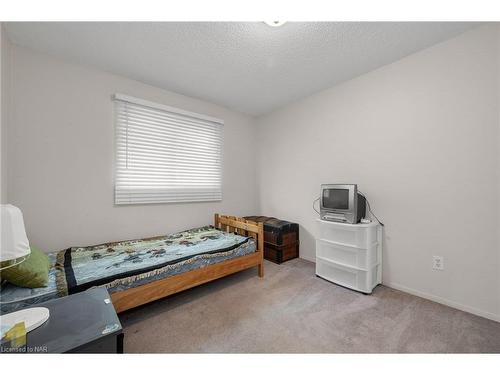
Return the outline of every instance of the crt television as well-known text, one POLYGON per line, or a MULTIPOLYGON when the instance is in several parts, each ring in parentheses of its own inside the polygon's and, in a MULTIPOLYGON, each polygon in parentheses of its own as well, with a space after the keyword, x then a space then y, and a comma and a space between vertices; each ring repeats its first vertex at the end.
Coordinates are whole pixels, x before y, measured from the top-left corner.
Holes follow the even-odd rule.
POLYGON ((320 216, 322 220, 334 221, 355 224, 365 217, 366 213, 366 198, 358 192, 356 184, 321 184, 320 207, 320 216))

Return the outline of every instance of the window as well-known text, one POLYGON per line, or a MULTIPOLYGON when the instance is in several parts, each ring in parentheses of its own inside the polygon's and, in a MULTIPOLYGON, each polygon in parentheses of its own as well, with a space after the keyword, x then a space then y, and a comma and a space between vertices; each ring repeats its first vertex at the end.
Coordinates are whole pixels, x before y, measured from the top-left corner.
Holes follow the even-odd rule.
POLYGON ((221 176, 222 154, 222 139, 223 121, 213 118, 162 105, 149 102, 116 93, 115 98, 116 138, 115 194, 115 204, 133 204, 218 201, 222 200, 221 176))

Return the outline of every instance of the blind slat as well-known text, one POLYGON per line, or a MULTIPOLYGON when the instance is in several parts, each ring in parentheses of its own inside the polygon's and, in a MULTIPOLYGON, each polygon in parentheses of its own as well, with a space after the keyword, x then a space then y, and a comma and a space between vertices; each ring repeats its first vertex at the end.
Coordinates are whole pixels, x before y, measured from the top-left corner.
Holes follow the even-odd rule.
POLYGON ((217 131, 213 127, 213 123, 208 123, 188 121, 184 119, 166 116, 157 116, 153 114, 135 111, 129 107, 127 110, 127 115, 123 116, 120 114, 118 114, 118 119, 126 119, 129 114, 133 116, 133 120, 139 123, 143 123, 148 124, 155 126, 162 125, 168 127, 176 127, 176 125, 183 125, 183 129, 191 130, 195 132, 206 131, 209 133, 217 131))
POLYGON ((208 128, 203 128, 199 126, 187 126, 185 125, 181 128, 177 127, 181 124, 174 122, 165 122, 149 121, 141 119, 135 117, 131 118, 131 114, 127 114, 125 117, 119 115, 117 121, 127 123, 131 126, 141 127, 149 129, 154 129, 161 132, 165 132, 167 131, 171 132, 188 134, 192 135, 211 136, 216 137, 217 133, 215 129, 208 128))
POLYGON ((144 147, 153 150, 155 149, 160 151, 177 149, 182 150, 188 149, 192 153, 216 153, 219 148, 218 143, 208 143, 204 144, 200 143, 195 139, 192 139, 176 142, 162 138, 144 135, 141 135, 133 131, 129 131, 122 134, 117 134, 124 138, 125 145, 129 147, 133 146, 144 147))
POLYGON ((194 114, 181 110, 177 111, 172 108, 116 94, 115 102, 116 154, 115 177, 115 204, 138 204, 217 201, 222 199, 222 121, 202 115, 194 114))

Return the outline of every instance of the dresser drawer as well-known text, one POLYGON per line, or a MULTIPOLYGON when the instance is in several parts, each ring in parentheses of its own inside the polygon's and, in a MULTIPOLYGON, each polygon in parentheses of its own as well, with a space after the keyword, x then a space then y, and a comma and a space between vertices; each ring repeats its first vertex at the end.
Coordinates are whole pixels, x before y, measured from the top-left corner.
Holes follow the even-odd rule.
POLYGON ((316 260, 316 275, 327 280, 345 287, 366 293, 371 293, 374 286, 380 283, 380 265, 375 265, 368 271, 359 270, 348 267, 317 257, 316 260))
POLYGON ((356 225, 333 223, 321 221, 319 227, 319 238, 332 241, 350 246, 361 248, 366 248, 370 245, 377 242, 377 226, 365 226, 361 224, 356 225))
POLYGON ((371 266, 379 262, 377 249, 376 248, 377 244, 372 244, 369 249, 357 248, 340 244, 322 239, 318 239, 316 242, 316 255, 321 258, 346 265, 355 268, 366 270, 371 266))

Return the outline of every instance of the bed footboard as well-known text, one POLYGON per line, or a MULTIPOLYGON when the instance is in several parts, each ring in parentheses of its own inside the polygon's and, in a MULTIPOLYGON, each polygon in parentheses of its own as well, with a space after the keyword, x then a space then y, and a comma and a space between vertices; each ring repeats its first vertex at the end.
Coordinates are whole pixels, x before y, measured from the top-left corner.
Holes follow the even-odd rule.
POLYGON ((229 232, 235 232, 243 236, 252 237, 256 240, 257 248, 256 253, 258 253, 260 258, 260 262, 258 265, 258 271, 259 277, 264 277, 264 233, 263 222, 259 223, 244 219, 239 217, 215 214, 214 220, 214 224, 216 228, 229 232))

